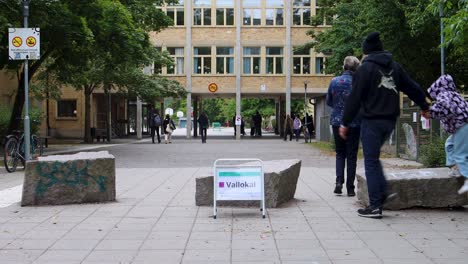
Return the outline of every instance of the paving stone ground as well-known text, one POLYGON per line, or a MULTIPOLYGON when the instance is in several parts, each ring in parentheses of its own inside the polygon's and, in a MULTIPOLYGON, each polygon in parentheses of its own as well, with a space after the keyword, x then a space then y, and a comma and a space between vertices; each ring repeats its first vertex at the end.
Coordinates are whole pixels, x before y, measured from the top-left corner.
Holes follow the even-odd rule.
POLYGON ((206 145, 197 140, 185 140, 178 138, 171 144, 152 145, 146 140, 137 144, 118 145, 105 148, 116 156, 117 168, 117 203, 30 207, 20 207, 18 202, 23 174, 22 170, 10 175, 0 168, 0 263, 211 263, 296 263, 320 264, 383 263, 413 264, 426 263, 455 264, 468 263, 468 210, 428 210, 416 209, 400 211, 384 211, 385 217, 381 220, 359 218, 355 212, 359 207, 356 198, 333 196, 334 174, 334 157, 326 156, 302 142, 286 142, 276 139, 234 141, 226 139, 209 139, 206 145), (262 219, 259 209, 253 208, 218 208, 218 219, 212 219, 212 207, 197 207, 194 200, 196 176, 209 173, 212 162, 220 158, 257 157, 266 160, 289 158, 304 159, 295 199, 279 208, 267 209, 267 219, 262 219))

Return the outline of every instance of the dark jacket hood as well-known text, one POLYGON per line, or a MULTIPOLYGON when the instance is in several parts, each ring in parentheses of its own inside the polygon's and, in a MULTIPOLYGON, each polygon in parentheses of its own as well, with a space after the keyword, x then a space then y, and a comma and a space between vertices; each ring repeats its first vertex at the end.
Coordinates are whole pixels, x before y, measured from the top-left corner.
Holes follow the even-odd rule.
POLYGON ((441 93, 448 92, 456 92, 456 86, 453 79, 450 75, 446 74, 447 75, 443 75, 436 80, 427 90, 431 97, 431 98, 436 99, 441 93))
POLYGON ((363 62, 372 62, 377 64, 381 66, 386 68, 390 67, 393 61, 392 54, 386 51, 381 51, 377 52, 373 52, 367 55, 363 62))

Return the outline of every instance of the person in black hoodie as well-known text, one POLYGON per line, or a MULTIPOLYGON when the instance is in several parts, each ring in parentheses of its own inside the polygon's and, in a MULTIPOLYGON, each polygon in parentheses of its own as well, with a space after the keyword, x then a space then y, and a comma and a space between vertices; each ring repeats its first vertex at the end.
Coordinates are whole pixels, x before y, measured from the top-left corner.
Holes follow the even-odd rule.
POLYGON ((200 134, 202 139, 202 143, 206 143, 207 134, 207 130, 209 123, 207 115, 202 111, 199 117, 198 118, 198 122, 200 126, 200 134))
POLYGON ((358 210, 358 215, 363 217, 382 218, 382 211, 383 205, 396 195, 387 193, 387 184, 380 161, 380 149, 395 127, 396 120, 400 112, 400 98, 399 91, 403 92, 421 108, 423 113, 427 112, 429 107, 426 101, 424 92, 416 82, 412 80, 402 67, 392 59, 392 54, 383 50, 383 46, 378 31, 368 34, 362 45, 363 52, 366 56, 361 65, 353 76, 351 93, 345 105, 342 123, 339 130, 340 137, 346 139, 349 125, 358 113, 362 119, 361 126, 361 139, 363 147, 365 168, 369 197, 370 206, 358 210))

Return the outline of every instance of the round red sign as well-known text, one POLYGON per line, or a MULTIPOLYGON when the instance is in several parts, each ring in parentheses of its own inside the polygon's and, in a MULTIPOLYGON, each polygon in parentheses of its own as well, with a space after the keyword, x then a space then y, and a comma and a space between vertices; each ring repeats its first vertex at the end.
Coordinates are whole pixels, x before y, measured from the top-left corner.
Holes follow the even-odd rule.
POLYGON ((216 83, 210 83, 208 86, 208 90, 213 93, 215 93, 218 89, 218 87, 216 83))

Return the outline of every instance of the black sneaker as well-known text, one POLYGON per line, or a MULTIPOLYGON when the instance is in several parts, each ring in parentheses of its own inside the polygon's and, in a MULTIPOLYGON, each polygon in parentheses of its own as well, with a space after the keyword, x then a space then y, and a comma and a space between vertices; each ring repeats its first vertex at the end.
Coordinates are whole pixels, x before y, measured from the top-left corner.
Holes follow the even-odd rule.
POLYGON ((356 194, 354 190, 348 190, 347 194, 349 197, 353 197, 357 195, 356 194))
POLYGON ((336 184, 336 186, 334 190, 334 193, 337 194, 341 195, 342 193, 342 184, 336 184))
POLYGON ((374 208, 369 206, 363 209, 358 209, 358 211, 357 211, 359 216, 364 217, 377 219, 381 219, 382 217, 382 210, 379 208, 374 208))

